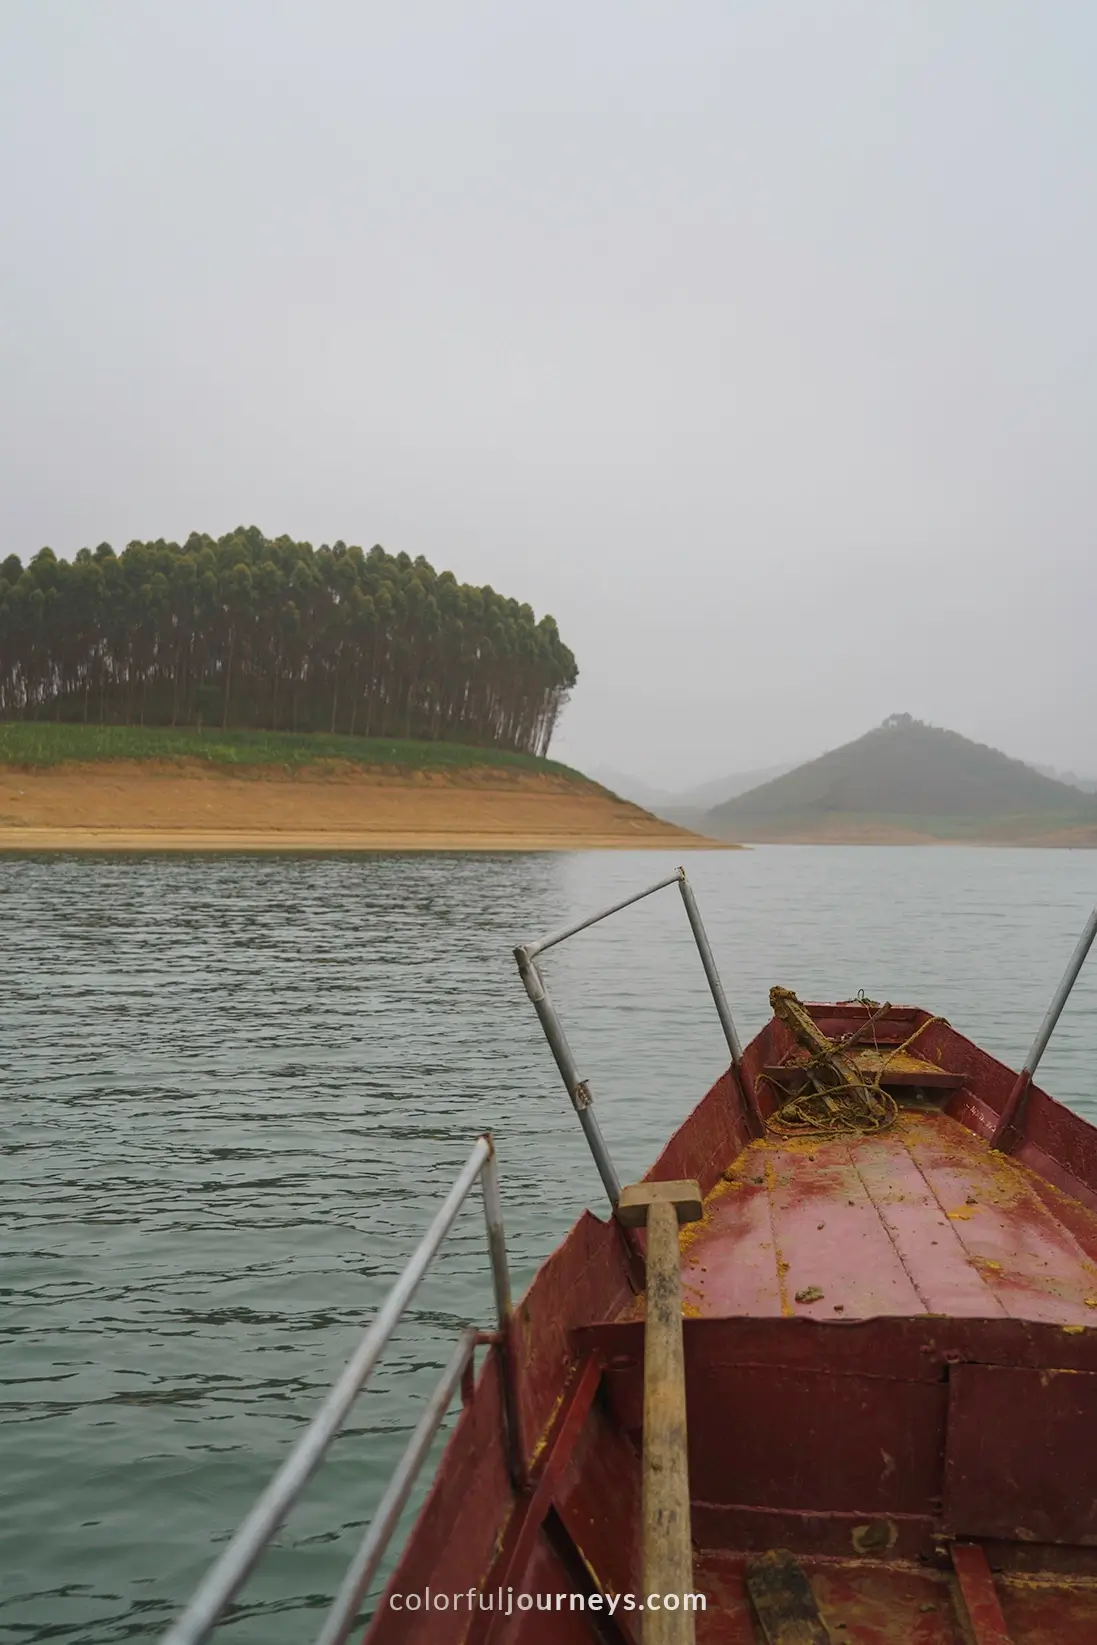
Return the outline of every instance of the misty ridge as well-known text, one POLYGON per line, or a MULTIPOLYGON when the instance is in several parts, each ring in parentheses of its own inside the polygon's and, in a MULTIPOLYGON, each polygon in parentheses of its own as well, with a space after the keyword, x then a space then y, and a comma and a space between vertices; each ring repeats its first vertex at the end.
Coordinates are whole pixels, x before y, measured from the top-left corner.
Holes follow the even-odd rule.
POLYGON ((605 785, 671 821, 726 839, 810 839, 848 827, 851 839, 865 840, 876 825, 883 832, 900 826, 929 838, 981 839, 988 830, 1013 843, 1030 834, 1054 833, 1097 824, 1097 781, 1024 762, 957 733, 924 723, 908 714, 895 714, 861 737, 806 762, 737 773, 679 792, 658 789, 602 767, 592 773, 605 785))

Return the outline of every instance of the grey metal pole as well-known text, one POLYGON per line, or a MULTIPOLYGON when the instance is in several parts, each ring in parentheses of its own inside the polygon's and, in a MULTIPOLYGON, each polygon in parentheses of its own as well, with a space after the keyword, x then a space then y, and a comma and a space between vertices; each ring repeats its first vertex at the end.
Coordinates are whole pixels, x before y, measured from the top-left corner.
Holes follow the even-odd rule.
POLYGON ((493 1140, 488 1132, 487 1137, 492 1146, 481 1173, 481 1181, 498 1324, 503 1327, 510 1318, 512 1303, 508 1259, 506 1249, 498 1169, 493 1140))
POLYGON ((731 1013, 695 896, 684 869, 680 868, 678 874, 679 889, 729 1051, 732 1067, 741 1089, 751 1123, 757 1135, 764 1134, 765 1126, 758 1108, 756 1095, 742 1065, 742 1046, 731 1013))
POLYGON ((526 991, 537 1013, 560 1073, 578 1116, 612 1207, 616 1207, 621 1192, 621 1183, 611 1160, 593 1109, 593 1096, 587 1082, 580 1078, 575 1060, 541 973, 527 946, 518 944, 514 952, 526 991))
POLYGON ((1033 1077, 1084 962, 1097 934, 1097 906, 1091 913, 1062 979, 1036 1035, 1023 1065, 1023 1070, 1033 1077))
POLYGON ((730 1053, 732 1063, 738 1068, 742 1059, 742 1046, 730 1010, 695 896, 684 869, 679 869, 678 882, 681 896, 730 1053))
POLYGON ((681 878, 683 871, 679 869, 671 875, 624 899, 543 938, 523 946, 530 959, 592 925, 676 882, 681 878))
POLYGON ((1016 1082, 1004 1107, 991 1142, 991 1147, 1000 1148, 1019 1140, 1016 1134, 1019 1113, 1038 1066, 1097 933, 1097 906, 1089 917, 1061 980, 1033 1041, 1016 1082))
POLYGON ((515 1356, 512 1335, 512 1300, 497 1160, 492 1142, 492 1150, 483 1166, 481 1182, 497 1319, 500 1337, 500 1365, 508 1467, 512 1482, 516 1487, 522 1482, 523 1466, 515 1356))
POLYGON ((346 1367, 297 1445, 238 1529, 220 1558, 207 1574, 183 1614, 163 1637, 162 1645, 201 1645, 214 1629, 223 1610, 239 1590, 277 1528, 319 1464, 373 1370, 385 1346, 461 1208, 491 1151, 490 1140, 481 1136, 409 1262, 385 1300, 346 1367))
POLYGON ((407 1447, 384 1493, 368 1530, 347 1572, 346 1577, 317 1637, 314 1645, 343 1645, 353 1626, 364 1597, 381 1562, 412 1488, 474 1351, 477 1334, 475 1328, 465 1328, 461 1333, 456 1349, 414 1430, 407 1447))

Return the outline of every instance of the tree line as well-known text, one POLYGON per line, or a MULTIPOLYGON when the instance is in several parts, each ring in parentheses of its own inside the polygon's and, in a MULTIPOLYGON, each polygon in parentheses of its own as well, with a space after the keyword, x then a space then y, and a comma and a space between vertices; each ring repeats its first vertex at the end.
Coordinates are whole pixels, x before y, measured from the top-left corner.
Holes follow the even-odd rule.
POLYGON ((461 741, 544 755, 578 670, 550 615, 537 620, 531 607, 484 587, 460 584, 449 570, 438 573, 425 559, 338 543, 317 547, 285 537, 270 539, 251 526, 215 539, 194 533, 184 543, 132 541, 119 555, 106 542, 66 562, 44 547, 25 567, 15 554, 0 562, 0 717, 112 723, 266 728, 461 741))

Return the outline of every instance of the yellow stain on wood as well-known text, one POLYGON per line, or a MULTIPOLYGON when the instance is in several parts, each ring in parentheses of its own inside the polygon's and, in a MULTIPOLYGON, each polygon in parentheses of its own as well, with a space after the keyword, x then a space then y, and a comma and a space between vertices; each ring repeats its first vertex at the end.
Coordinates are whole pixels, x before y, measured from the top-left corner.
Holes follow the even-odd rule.
MULTIPOLYGON (((796 1312, 786 1286, 785 1277, 791 1265, 783 1257, 782 1253, 775 1240, 774 1247, 776 1266, 776 1275, 778 1284, 782 1315, 786 1317, 794 1317, 796 1312)), ((767 1160, 765 1164, 765 1179, 768 1192, 772 1195, 774 1184, 774 1173, 772 1161, 767 1160)))
MULTIPOLYGON (((1071 1197, 1010 1156, 996 1152, 958 1121, 943 1113, 901 1110, 894 1127, 910 1142, 933 1146, 961 1139, 968 1161, 959 1156, 953 1162, 962 1169, 965 1162, 973 1177, 969 1199, 978 1191, 979 1204, 966 1203, 944 1213, 950 1221, 970 1221, 978 1210, 1003 1211, 1023 1200, 1050 1199, 1070 1205, 1075 1215, 1085 1215, 1097 1240, 1097 1216, 1083 1211, 1071 1197)), ((725 1196, 764 1187, 770 1195, 782 1181, 781 1161, 796 1155, 817 1156, 825 1167, 830 1158, 872 1142, 873 1138, 841 1139, 777 1137, 767 1134, 748 1143, 727 1165, 705 1198, 702 1220, 680 1230, 679 1247, 686 1273, 699 1267, 695 1252, 690 1262, 691 1246, 711 1226, 718 1204, 725 1196)), ((793 1316, 796 1312, 786 1291, 785 1276, 789 1267, 776 1247, 775 1260, 782 1315, 793 1316)), ((989 1279, 1004 1272, 1000 1262, 969 1252, 969 1262, 989 1279)), ((1093 1286, 1093 1295, 1084 1299, 1087 1307, 1097 1309, 1097 1263, 1084 1256, 1081 1263, 1093 1286)), ((637 1299, 617 1317, 643 1318, 643 1299, 637 1299)), ((907 1198, 900 1192, 887 1197, 889 1204, 907 1198)), ((1058 1296, 1054 1284, 1044 1287, 1058 1296)), ((759 1242, 761 1248, 768 1249, 768 1242, 759 1242)))
POLYGON ((704 1199, 701 1219, 681 1225, 679 1229, 679 1254, 685 1254, 703 1231, 711 1225, 713 1207, 729 1191, 732 1185, 726 1178, 720 1178, 704 1199))
POLYGON ((530 1468, 534 1464, 546 1447, 549 1436, 562 1406, 568 1390, 565 1388, 558 1394, 546 1424, 530 1455, 529 1462, 530 1468))
POLYGON ((521 1361, 525 1367, 529 1367, 533 1360, 533 1341, 529 1317, 524 1305, 520 1304, 513 1314, 513 1329, 519 1340, 521 1361))

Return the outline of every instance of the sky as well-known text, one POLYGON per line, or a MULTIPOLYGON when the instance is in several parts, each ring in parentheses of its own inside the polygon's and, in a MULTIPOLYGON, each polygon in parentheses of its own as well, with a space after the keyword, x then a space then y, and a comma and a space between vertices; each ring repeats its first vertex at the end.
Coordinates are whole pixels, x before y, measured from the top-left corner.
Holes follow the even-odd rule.
POLYGON ((1094 618, 1097 604, 1097 10, 1089 0, 687 0, 497 0, 0 0, 0 555, 229 530, 242 523, 312 541, 380 542, 553 613, 581 671, 552 753, 671 788, 822 752, 903 711, 1043 763, 1097 775, 1094 618))

